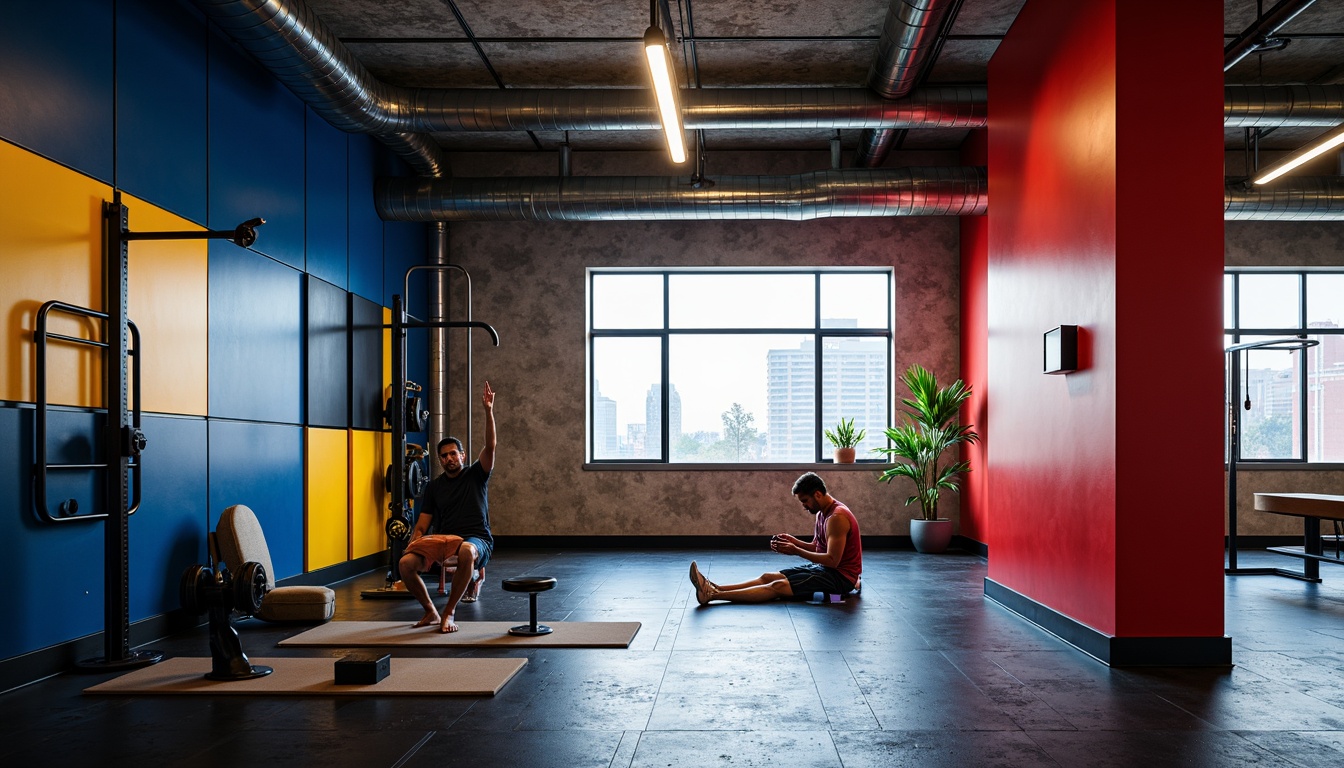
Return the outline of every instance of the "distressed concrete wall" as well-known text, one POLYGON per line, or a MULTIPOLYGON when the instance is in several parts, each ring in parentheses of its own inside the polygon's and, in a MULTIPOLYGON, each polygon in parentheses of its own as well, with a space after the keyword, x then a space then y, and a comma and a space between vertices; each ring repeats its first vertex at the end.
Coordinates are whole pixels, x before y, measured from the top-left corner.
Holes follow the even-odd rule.
MULTIPOLYGON (((763 471, 585 471, 585 268, 624 266, 896 266, 896 372, 917 361, 950 382, 958 373, 958 219, 928 218, 831 220, 804 222, 748 221, 734 222, 461 223, 450 226, 450 259, 471 271, 475 318, 492 324, 501 336, 501 347, 492 349, 483 333, 473 340, 475 386, 487 378, 496 390, 500 447, 491 492, 492 525, 497 533, 512 535, 767 535, 783 530, 807 532, 810 520, 790 494, 792 481, 810 465, 763 471)), ((865 535, 906 535, 913 512, 902 505, 910 490, 906 484, 879 485, 873 469, 847 470, 819 468, 835 496, 855 509, 865 535)), ((708 174, 782 174, 827 168, 828 155, 741 154, 712 157, 708 174)), ((557 171, 554 154, 455 155, 454 174, 461 176, 551 175, 557 171)), ((631 153, 622 155, 574 155, 575 174, 672 174, 661 157, 631 153)), ((453 332, 450 428, 464 433, 464 333, 453 332)), ((454 317, 465 311, 462 281, 453 290, 454 317)), ((889 165, 956 162, 954 158, 910 158, 889 165)), ((950 493, 941 509, 956 520, 957 498, 950 493)), ((472 397, 477 441, 481 433, 478 395, 472 397)))
MULTIPOLYGON (((1253 222, 1226 222, 1225 227, 1226 265, 1232 267, 1344 267, 1344 222, 1253 222)), ((1255 512, 1253 494, 1257 492, 1287 492, 1344 494, 1344 471, 1329 469, 1256 470, 1243 468, 1238 470, 1238 493, 1237 510, 1239 535, 1301 535, 1302 524, 1299 518, 1255 512)))

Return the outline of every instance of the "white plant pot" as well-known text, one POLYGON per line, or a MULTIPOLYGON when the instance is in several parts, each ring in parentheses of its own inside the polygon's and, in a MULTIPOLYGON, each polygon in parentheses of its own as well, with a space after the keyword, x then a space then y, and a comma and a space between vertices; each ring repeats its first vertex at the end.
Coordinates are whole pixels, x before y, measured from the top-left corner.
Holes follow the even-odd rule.
POLYGON ((944 552, 950 543, 953 531, 952 521, 948 519, 926 520, 912 518, 910 527, 912 543, 919 553, 934 554, 944 552))

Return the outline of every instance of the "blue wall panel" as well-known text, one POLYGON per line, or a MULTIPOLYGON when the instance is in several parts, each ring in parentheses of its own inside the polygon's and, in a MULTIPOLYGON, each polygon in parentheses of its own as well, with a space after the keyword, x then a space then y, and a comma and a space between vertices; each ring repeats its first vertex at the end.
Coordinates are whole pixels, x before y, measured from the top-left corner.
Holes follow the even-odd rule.
POLYGON ((255 249, 302 270, 304 265, 305 107, 294 95, 225 39, 213 33, 209 38, 209 227, 216 229, 233 229, 238 223, 259 216, 268 221, 260 230, 255 249))
MULTIPOLYGON (((4 629, 0 633, 0 658, 7 658, 103 630, 104 625, 103 604, 103 560, 104 524, 97 520, 62 523, 40 522, 33 510, 32 483, 34 461, 34 409, 0 407, 0 464, 0 531, 0 584, 7 585, 4 629), (55 557, 63 566, 52 568, 55 557)), ((50 411, 47 458, 51 463, 83 463, 95 459, 93 448, 102 419, 86 412, 50 411)), ((48 487, 50 508, 67 498, 77 498, 82 512, 101 510, 96 472, 54 472, 48 487)))
MULTIPOLYGON (((427 233, 430 225, 418 222, 384 222, 384 251, 383 293, 381 299, 383 306, 392 307, 392 296, 406 291, 405 282, 407 271, 411 266, 427 264, 427 233)), ((426 270, 419 270, 412 274, 410 281, 410 300, 406 305, 417 316, 426 317, 428 274, 426 270)))
POLYGON ((302 311, 301 273, 267 258, 224 241, 212 240, 209 247, 209 410, 210 416, 298 424, 301 420, 302 311))
POLYGON ((281 579, 301 573, 303 568, 304 496, 304 448, 301 428, 296 426, 220 421, 209 421, 209 470, 210 526, 212 531, 223 510, 235 504, 245 504, 256 514, 264 532, 276 579, 281 579))
POLYGON ((310 109, 306 109, 307 144, 306 183, 307 187, 306 206, 306 272, 345 290, 348 285, 348 231, 347 187, 348 183, 347 134, 332 127, 310 109))
POLYGON ((206 25, 199 12, 182 3, 165 3, 160 0, 119 0, 117 4, 117 184, 127 192, 203 225, 207 218, 206 155, 206 25))
POLYGON ((178 586, 184 570, 194 564, 205 564, 208 510, 207 463, 207 430, 205 419, 145 416, 142 424, 148 441, 143 457, 141 508, 130 518, 130 619, 134 621, 180 609, 178 586))
POLYGON ((70 0, 60 3, 5 2, 0 17, 0 136, 109 184, 114 172, 113 4, 104 0, 70 0))
POLYGON ((381 304, 383 293, 383 223, 375 211, 373 200, 373 186, 383 160, 380 150, 381 146, 371 137, 364 135, 350 135, 349 140, 349 291, 368 300, 381 304))

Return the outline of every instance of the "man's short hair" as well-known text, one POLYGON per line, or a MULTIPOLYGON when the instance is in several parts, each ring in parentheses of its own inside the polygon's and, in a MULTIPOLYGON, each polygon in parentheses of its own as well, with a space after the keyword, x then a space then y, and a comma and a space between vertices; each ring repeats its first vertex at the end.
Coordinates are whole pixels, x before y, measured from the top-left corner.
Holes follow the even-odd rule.
POLYGON ((449 436, 440 440, 437 445, 437 451, 441 452, 445 446, 451 444, 455 445, 459 453, 463 453, 464 451, 461 441, 455 437, 449 436))
POLYGON ((810 496, 817 492, 826 493, 827 489, 823 480, 816 474, 812 472, 807 472, 800 476, 793 485, 792 491, 794 495, 802 494, 810 496))

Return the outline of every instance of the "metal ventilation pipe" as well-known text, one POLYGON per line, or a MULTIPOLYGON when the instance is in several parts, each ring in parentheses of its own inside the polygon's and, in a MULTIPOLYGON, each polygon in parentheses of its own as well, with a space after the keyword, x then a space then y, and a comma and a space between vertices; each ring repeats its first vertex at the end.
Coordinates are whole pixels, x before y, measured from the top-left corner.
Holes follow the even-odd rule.
POLYGON ((1304 10, 1313 4, 1316 0, 1282 0, 1225 47, 1225 58, 1224 71, 1229 70, 1245 57, 1253 53, 1276 32, 1304 10))
POLYGON ((1259 127, 1263 128, 1287 126, 1322 127, 1333 127, 1344 121, 1344 85, 1303 85, 1225 85, 1224 127, 1259 127))
POLYGON ((1275 220, 1280 221, 1319 220, 1344 220, 1344 177, 1292 177, 1280 179, 1269 185, 1228 184, 1225 188, 1225 220, 1275 220))
MULTIPOLYGON (((925 61, 936 46, 936 40, 946 12, 957 0, 891 0, 878 44, 877 56, 869 72, 868 86, 884 99, 899 99, 910 93, 925 61)), ((894 140, 894 130, 864 130, 854 164, 860 167, 877 167, 884 161, 894 140)))
POLYGON ((900 169, 822 171, 791 176, 717 176, 713 187, 692 188, 690 179, 678 177, 383 178, 376 183, 375 204, 383 220, 428 221, 556 220, 566 221, 774 219, 799 221, 817 218, 952 215, 981 215, 987 210, 987 176, 984 167, 927 167, 900 169))

